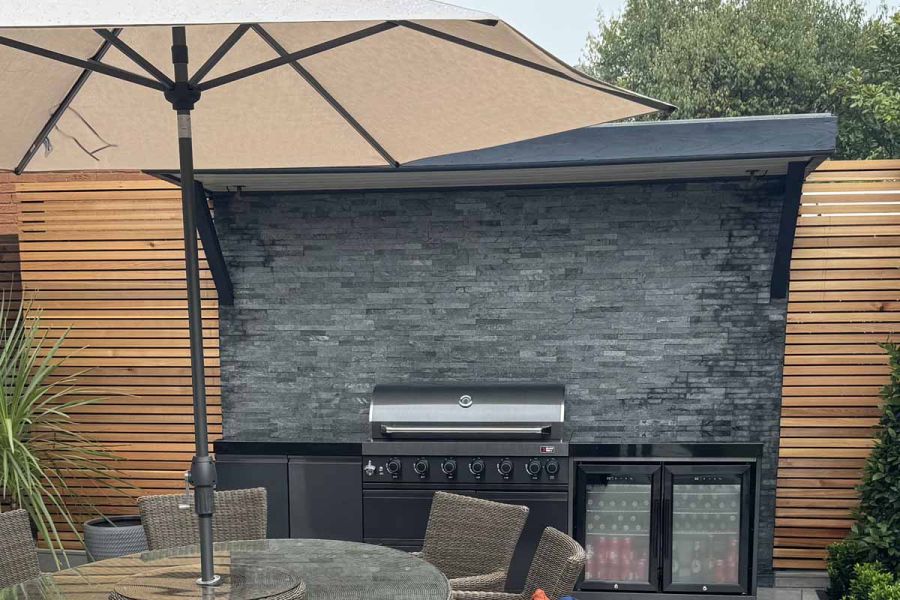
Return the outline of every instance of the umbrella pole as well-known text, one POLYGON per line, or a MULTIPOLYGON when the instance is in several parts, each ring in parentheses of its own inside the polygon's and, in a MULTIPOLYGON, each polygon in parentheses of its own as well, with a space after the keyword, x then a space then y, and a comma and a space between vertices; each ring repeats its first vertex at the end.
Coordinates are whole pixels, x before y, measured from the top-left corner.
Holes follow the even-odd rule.
POLYGON ((177 117, 187 290, 195 439, 196 448, 190 471, 190 481, 195 489, 195 510, 199 521, 201 576, 197 581, 198 585, 210 586, 218 584, 221 578, 214 573, 212 520, 214 509, 215 465, 208 451, 207 410, 203 349, 202 313, 200 292, 199 259, 196 223, 196 204, 191 129, 191 111, 200 93, 190 85, 188 77, 188 54, 184 27, 173 27, 172 57, 175 76, 175 86, 165 94, 177 112, 177 117))

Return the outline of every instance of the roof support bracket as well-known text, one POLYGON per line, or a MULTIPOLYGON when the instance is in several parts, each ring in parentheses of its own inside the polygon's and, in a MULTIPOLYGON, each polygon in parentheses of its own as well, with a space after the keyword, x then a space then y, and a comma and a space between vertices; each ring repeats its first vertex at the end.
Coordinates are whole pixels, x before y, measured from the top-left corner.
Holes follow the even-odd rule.
POLYGON ((789 285, 791 256, 794 242, 801 201, 803 184, 806 172, 807 162, 791 162, 788 166, 785 184, 785 195, 782 205, 782 210, 770 287, 770 299, 783 299, 787 297, 789 285))
POLYGON ((219 305, 234 305, 234 297, 233 286, 222 251, 208 203, 206 193, 202 185, 198 181, 195 185, 195 199, 197 206, 196 215, 197 219, 196 226, 206 259, 210 269, 217 291, 219 305))

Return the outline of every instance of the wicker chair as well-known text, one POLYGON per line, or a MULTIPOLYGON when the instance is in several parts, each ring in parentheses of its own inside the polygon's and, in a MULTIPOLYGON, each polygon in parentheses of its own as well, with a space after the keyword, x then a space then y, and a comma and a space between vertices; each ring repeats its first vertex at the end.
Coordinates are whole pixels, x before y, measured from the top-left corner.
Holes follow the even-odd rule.
POLYGON ((567 535, 553 528, 549 527, 544 530, 529 571, 523 592, 517 594, 494 592, 453 591, 451 600, 531 600, 536 589, 542 589, 550 600, 558 600, 563 596, 572 592, 585 564, 585 552, 577 542, 567 535))
MULTIPOLYGON (((262 539, 266 539, 267 521, 267 496, 264 487, 240 490, 215 492, 215 514, 213 520, 213 537, 215 542, 262 539)), ((189 509, 178 508, 184 495, 171 495, 147 496, 138 499, 138 506, 150 550, 156 550, 198 544, 199 540, 198 520, 193 509, 193 497, 189 509)))
POLYGON ((39 576, 38 558, 32 535, 28 512, 20 509, 0 513, 0 588, 10 587, 39 576))
POLYGON ((500 503, 443 492, 436 492, 429 517, 423 550, 419 555, 442 571, 454 590, 470 590, 491 591, 504 589, 508 568, 528 515, 528 507, 500 503))

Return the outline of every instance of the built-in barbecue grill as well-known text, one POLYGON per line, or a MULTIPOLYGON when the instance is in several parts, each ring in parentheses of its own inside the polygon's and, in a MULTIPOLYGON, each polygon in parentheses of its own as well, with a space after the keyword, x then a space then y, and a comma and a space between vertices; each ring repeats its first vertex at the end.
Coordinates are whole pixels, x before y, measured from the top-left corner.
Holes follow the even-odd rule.
POLYGON ((376 385, 370 408, 371 442, 363 444, 363 521, 365 541, 408 550, 421 549, 434 490, 445 490, 492 500, 529 506, 530 514, 510 572, 509 588, 520 588, 543 528, 552 526, 565 531, 568 526, 568 491, 569 477, 568 446, 563 440, 565 386, 557 384, 477 384, 433 385, 376 385))
POLYGON ((370 422, 373 440, 392 439, 431 439, 526 440, 530 439, 561 440, 564 416, 565 386, 552 384, 530 385, 379 385, 375 387, 370 410, 370 422))

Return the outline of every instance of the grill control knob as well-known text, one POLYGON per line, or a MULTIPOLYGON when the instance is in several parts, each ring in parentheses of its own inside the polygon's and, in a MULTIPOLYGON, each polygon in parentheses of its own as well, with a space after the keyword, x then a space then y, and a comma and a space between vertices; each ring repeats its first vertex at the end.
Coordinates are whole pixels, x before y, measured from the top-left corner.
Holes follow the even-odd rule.
POLYGON ((497 467, 498 471, 504 478, 508 478, 511 474, 513 470, 514 466, 512 461, 508 458, 504 458, 499 462, 497 467))
POLYGON ((541 473, 542 467, 541 461, 537 458, 533 458, 526 463, 525 469, 528 474, 532 477, 537 477, 541 473))
POLYGON ((429 463, 427 459, 423 458, 419 458, 414 462, 413 467, 415 473, 422 477, 427 476, 429 469, 429 463))
POLYGON ((479 477, 484 473, 485 467, 484 461, 480 458, 476 458, 470 462, 469 467, 469 472, 478 477, 479 477))
POLYGON ((441 468, 442 472, 449 477, 455 475, 457 468, 457 463, 455 459, 450 458, 443 461, 441 468))
POLYGON ((550 458, 547 462, 545 466, 545 470, 549 476, 553 476, 558 475, 560 468, 559 462, 555 459, 550 458))
POLYGON ((386 470, 390 475, 395 476, 399 475, 402 467, 400 460, 396 458, 390 458, 386 464, 386 470))

